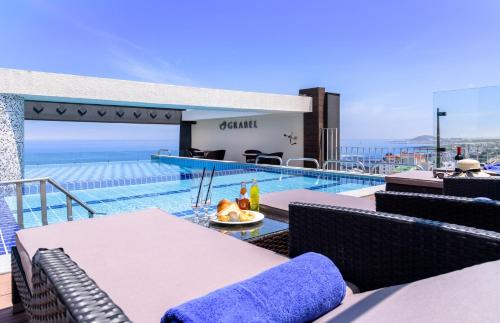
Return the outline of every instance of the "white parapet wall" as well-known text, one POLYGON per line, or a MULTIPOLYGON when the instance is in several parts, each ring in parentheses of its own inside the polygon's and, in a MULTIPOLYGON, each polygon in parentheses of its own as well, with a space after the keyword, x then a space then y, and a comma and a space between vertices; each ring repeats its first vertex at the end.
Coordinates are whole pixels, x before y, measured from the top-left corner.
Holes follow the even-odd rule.
MULTIPOLYGON (((226 150, 225 160, 244 162, 246 158, 241 154, 248 149, 254 149, 259 150, 265 153, 284 152, 283 162, 290 158, 297 158, 303 156, 303 113, 282 113, 276 114, 219 119, 199 120, 196 124, 192 126, 192 147, 204 150, 217 150, 222 149, 226 150), (293 140, 291 145, 289 138, 283 135, 293 134, 297 139, 293 140)), ((294 166, 301 166, 301 163, 294 163, 294 166)))
POLYGON ((10 94, 0 94, 0 181, 4 181, 21 179, 23 175, 23 160, 24 138, 24 101, 22 97, 10 94))

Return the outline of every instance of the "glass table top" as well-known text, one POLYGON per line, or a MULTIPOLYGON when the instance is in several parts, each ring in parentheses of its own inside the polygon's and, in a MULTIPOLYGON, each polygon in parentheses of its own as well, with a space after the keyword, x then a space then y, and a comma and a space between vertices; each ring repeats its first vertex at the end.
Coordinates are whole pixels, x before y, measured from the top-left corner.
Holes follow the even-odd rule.
MULTIPOLYGON (((265 218, 261 221, 253 224, 245 225, 233 225, 229 224, 225 225, 221 225, 200 220, 199 225, 207 226, 210 228, 220 232, 226 234, 230 235, 241 240, 246 240, 251 239, 270 234, 282 231, 288 229, 288 224, 286 223, 275 220, 269 218, 265 218)), ((186 220, 193 222, 194 217, 187 217, 186 220)))

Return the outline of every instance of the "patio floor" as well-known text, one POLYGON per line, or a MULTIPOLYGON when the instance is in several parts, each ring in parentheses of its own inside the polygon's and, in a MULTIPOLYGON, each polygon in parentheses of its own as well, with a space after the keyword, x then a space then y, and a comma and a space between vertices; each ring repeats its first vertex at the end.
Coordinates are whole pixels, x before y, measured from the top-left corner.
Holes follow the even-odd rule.
POLYGON ((27 315, 23 312, 15 315, 12 314, 11 291, 11 273, 1 274, 0 277, 0 322, 5 323, 20 323, 29 322, 27 315))

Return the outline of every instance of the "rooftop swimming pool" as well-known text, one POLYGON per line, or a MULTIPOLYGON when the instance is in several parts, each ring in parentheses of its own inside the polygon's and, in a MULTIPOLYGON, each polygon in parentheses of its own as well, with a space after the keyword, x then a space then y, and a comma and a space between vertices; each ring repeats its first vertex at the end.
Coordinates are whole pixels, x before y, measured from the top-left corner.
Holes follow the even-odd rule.
MULTIPOLYGON (((262 194, 299 188, 332 193, 344 192, 383 184, 383 177, 317 171, 295 168, 257 166, 253 164, 244 164, 229 162, 220 162, 173 157, 169 157, 158 160, 132 161, 37 165, 26 165, 25 170, 25 178, 49 177, 55 180, 91 207, 97 212, 96 217, 147 208, 157 207, 179 217, 192 215, 190 200, 191 196, 190 190, 194 178, 198 177, 204 167, 210 172, 215 165, 217 171, 213 181, 213 204, 223 198, 233 199, 238 196, 241 182, 257 179, 262 194)), ((0 197, 0 227, 2 238, 0 248, 0 254, 6 253, 14 243, 14 233, 19 229, 16 222, 16 199, 13 195, 0 197)), ((33 184, 24 186, 23 206, 25 227, 42 226, 39 185, 33 184)), ((47 185, 47 215, 49 224, 67 221, 65 195, 47 185)), ((87 211, 74 204, 72 217, 76 220, 88 217, 87 211)))

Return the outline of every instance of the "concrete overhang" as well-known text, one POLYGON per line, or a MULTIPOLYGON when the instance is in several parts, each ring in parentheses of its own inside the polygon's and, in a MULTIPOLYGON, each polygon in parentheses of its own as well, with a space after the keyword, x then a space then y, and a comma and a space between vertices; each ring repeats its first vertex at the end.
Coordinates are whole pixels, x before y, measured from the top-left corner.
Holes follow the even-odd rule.
POLYGON ((303 113, 312 111, 312 98, 304 96, 299 96, 226 90, 180 86, 124 80, 51 73, 0 68, 0 93, 6 93, 20 95, 27 100, 52 102, 109 105, 196 110, 217 110, 271 113, 276 112, 292 112, 303 113))

